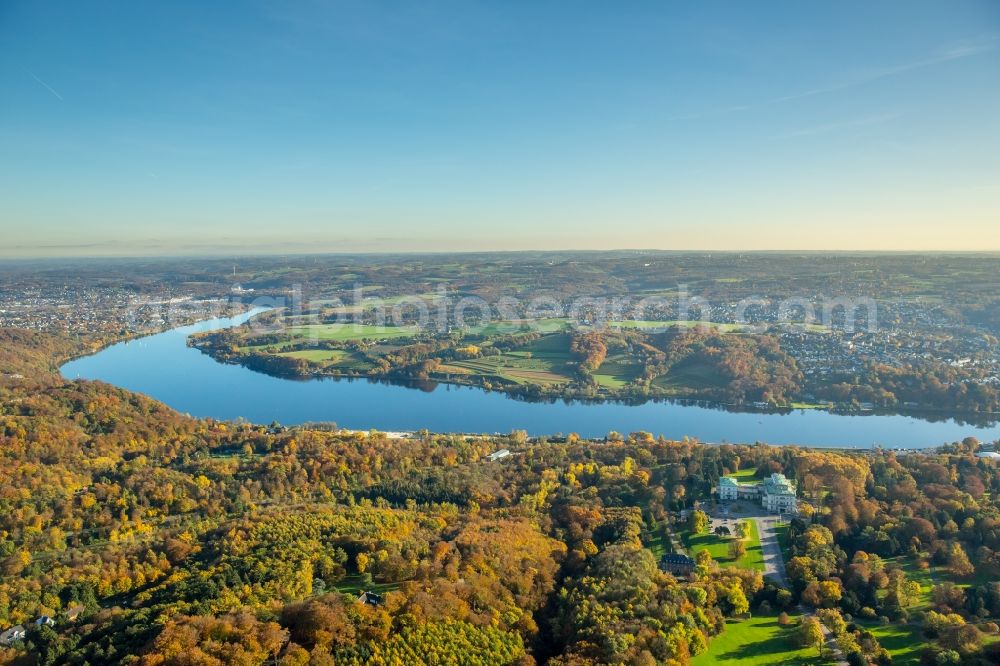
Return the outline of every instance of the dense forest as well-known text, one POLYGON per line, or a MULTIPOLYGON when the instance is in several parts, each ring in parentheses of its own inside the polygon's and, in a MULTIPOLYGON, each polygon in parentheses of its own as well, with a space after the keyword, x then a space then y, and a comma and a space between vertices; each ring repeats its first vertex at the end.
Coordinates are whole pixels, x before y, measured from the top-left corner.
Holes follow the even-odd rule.
MULTIPOLYGON (((570 434, 530 440, 522 433, 487 438, 421 434, 411 438, 339 431, 332 427, 294 428, 190 419, 141 396, 100 383, 63 380, 51 368, 76 349, 64 338, 4 331, 0 370, 0 629, 21 625, 26 633, 0 649, 3 663, 284 664, 688 664, 754 616, 776 617, 792 639, 813 646, 819 622, 833 635, 830 640, 851 664, 890 663, 894 653, 880 636, 888 627, 912 633, 922 663, 997 664, 996 622, 1000 614, 1000 473, 995 462, 975 455, 980 445, 972 439, 926 454, 824 452, 763 446, 709 446, 633 432, 588 442, 570 434), (753 567, 732 566, 700 550, 694 570, 670 575, 657 562, 686 527, 682 514, 705 505, 722 474, 781 472, 797 482, 804 509, 783 534, 789 586, 783 586, 753 567), (485 457, 503 447, 514 454, 492 462, 485 457)), ((584 340, 576 348, 585 360, 601 355, 597 340, 584 340)), ((740 350, 708 350, 700 351, 740 364, 740 350)))

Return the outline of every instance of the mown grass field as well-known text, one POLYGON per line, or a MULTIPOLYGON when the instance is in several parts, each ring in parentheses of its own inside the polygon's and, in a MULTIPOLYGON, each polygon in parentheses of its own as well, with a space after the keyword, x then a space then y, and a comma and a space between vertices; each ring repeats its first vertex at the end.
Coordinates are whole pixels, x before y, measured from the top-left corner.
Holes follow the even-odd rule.
POLYGON ((815 648, 803 649, 796 647, 792 639, 794 626, 783 627, 778 624, 777 615, 757 615, 748 620, 738 621, 728 621, 724 631, 711 639, 706 652, 693 658, 691 662, 692 666, 714 666, 718 664, 730 664, 734 666, 819 666, 832 663, 826 656, 821 660, 815 648))
POLYGON ((257 345, 247 345, 238 347, 238 350, 242 353, 254 353, 265 352, 269 353, 282 351, 293 345, 293 341, 289 340, 281 343, 257 345))
POLYGON ((692 558, 701 550, 707 550, 715 561, 722 567, 731 566, 748 569, 764 570, 763 554, 759 535, 755 521, 746 521, 749 525, 747 537, 744 541, 747 553, 736 561, 729 556, 729 544, 736 539, 732 537, 721 537, 712 533, 696 535, 686 531, 682 534, 682 539, 692 558))
POLYGON ((570 373, 563 361, 548 358, 528 357, 505 354, 501 355, 455 361, 448 364, 449 368, 453 367, 473 374, 506 379, 521 384, 536 384, 547 385, 570 382, 570 373))
POLYGON ((914 625, 893 624, 885 625, 875 624, 864 624, 865 628, 873 634, 882 646, 888 650, 892 656, 893 666, 917 666, 920 661, 920 650, 927 645, 927 640, 923 637, 919 627, 914 625))
POLYGON ((757 467, 753 467, 740 470, 734 473, 725 475, 735 479, 741 483, 748 483, 756 480, 757 467))
POLYGON ((681 393, 713 388, 720 388, 726 386, 729 381, 722 376, 710 365, 696 359, 690 358, 681 361, 673 366, 668 373, 653 380, 654 385, 666 390, 681 393))
POLYGON ((682 533, 682 541, 693 558, 699 551, 707 550, 714 560, 721 565, 727 560, 729 560, 728 547, 729 540, 718 536, 713 533, 701 534, 693 534, 690 532, 686 531, 682 533))
MULTIPOLYGON (((877 638, 880 644, 891 653, 893 666, 919 666, 921 650, 928 645, 928 641, 917 624, 892 624, 884 625, 877 623, 860 623, 877 638)), ((989 644, 1000 640, 998 636, 985 635, 983 643, 989 644)))
MULTIPOLYGON (((435 379, 458 381, 476 376, 495 383, 551 388, 572 383, 579 377, 578 363, 570 353, 573 320, 567 318, 541 318, 543 319, 502 321, 467 330, 462 343, 481 346, 486 352, 493 343, 503 346, 501 341, 489 339, 526 331, 542 334, 537 340, 501 354, 442 360, 442 364, 434 374, 435 379)), ((348 342, 364 340, 370 343, 364 354, 372 359, 392 352, 393 346, 410 344, 422 332, 418 326, 382 326, 347 322, 322 324, 311 315, 304 315, 284 330, 285 341, 241 348, 241 352, 273 354, 306 360, 328 369, 339 367, 355 370, 373 368, 372 362, 321 351, 298 349, 310 340, 326 342, 348 342)), ((651 383, 661 397, 686 397, 729 386, 730 381, 710 362, 690 357, 675 364, 666 374, 654 379, 651 383)), ((609 355, 591 376, 602 393, 624 392, 642 377, 644 368, 638 357, 631 357, 620 341, 610 345, 609 355)), ((700 322, 635 320, 617 323, 624 327, 652 329, 669 325, 692 326, 700 322)), ((402 305, 405 297, 392 297, 386 301, 402 305)), ((422 297, 420 302, 432 302, 434 297, 422 297)), ((720 325, 733 330, 734 325, 720 325)))
POLYGON ((919 583, 921 587, 919 610, 925 610, 931 605, 933 586, 945 582, 950 582, 959 587, 968 588, 987 584, 997 579, 981 566, 973 575, 966 577, 954 577, 944 566, 931 566, 927 568, 921 568, 917 560, 910 557, 885 558, 886 565, 896 565, 901 566, 908 578, 919 583))
MULTIPOLYGON (((921 569, 913 558, 905 557, 895 557, 893 558, 885 558, 884 563, 888 566, 897 565, 902 568, 906 575, 907 579, 915 581, 921 585, 920 601, 910 610, 925 610, 930 606, 933 587, 936 583, 941 582, 947 578, 943 571, 937 574, 930 569, 921 569)), ((879 590, 877 596, 882 597, 886 595, 886 590, 879 590)))
POLYGON ((748 535, 746 541, 747 552, 737 563, 738 567, 753 569, 761 571, 765 571, 763 553, 756 521, 752 520, 748 520, 748 535))
POLYGON ((560 332, 572 324, 572 320, 568 318, 541 318, 543 319, 499 321, 482 326, 467 328, 470 334, 489 337, 499 335, 507 335, 524 331, 530 331, 542 333, 553 333, 560 332))
POLYGON ((301 350, 281 352, 277 354, 278 356, 303 359, 315 363, 337 363, 343 360, 348 354, 342 350, 318 349, 308 349, 306 350, 301 350))
POLYGON ((594 379, 602 386, 613 389, 618 389, 632 382, 642 374, 642 367, 637 364, 629 363, 624 357, 616 356, 608 359, 601 365, 593 375, 594 379))
POLYGON ((569 336, 564 334, 547 335, 532 343, 504 354, 453 361, 442 367, 442 371, 454 374, 472 374, 502 379, 519 384, 536 384, 546 386, 567 383, 572 380, 574 369, 570 367, 569 336))
POLYGON ((313 324, 291 327, 287 329, 288 334, 294 338, 309 338, 327 341, 344 341, 365 339, 378 340, 400 338, 412 336, 418 333, 419 329, 414 326, 383 326, 348 323, 338 324, 313 324))

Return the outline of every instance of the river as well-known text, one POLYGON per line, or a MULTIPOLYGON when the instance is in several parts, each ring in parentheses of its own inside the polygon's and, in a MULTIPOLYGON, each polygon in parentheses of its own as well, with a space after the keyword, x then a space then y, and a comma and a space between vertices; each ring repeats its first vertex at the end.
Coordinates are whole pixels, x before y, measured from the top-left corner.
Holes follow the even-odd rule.
POLYGON ((101 380, 155 398, 183 413, 226 420, 242 418, 259 423, 278 422, 287 425, 323 421, 358 430, 408 431, 426 429, 433 432, 504 433, 517 429, 539 436, 575 432, 585 437, 603 436, 612 430, 624 433, 641 430, 675 439, 690 436, 705 442, 761 442, 819 447, 888 447, 920 448, 955 441, 971 435, 985 442, 1000 439, 1000 425, 980 427, 948 419, 933 421, 907 415, 883 414, 844 415, 818 410, 799 410, 786 413, 749 413, 664 402, 638 404, 571 402, 528 402, 476 388, 439 384, 416 387, 364 380, 331 379, 293 380, 272 377, 239 366, 219 363, 185 343, 190 334, 240 325, 261 310, 255 310, 235 317, 214 319, 110 346, 95 354, 71 361, 62 367, 64 378, 101 380))

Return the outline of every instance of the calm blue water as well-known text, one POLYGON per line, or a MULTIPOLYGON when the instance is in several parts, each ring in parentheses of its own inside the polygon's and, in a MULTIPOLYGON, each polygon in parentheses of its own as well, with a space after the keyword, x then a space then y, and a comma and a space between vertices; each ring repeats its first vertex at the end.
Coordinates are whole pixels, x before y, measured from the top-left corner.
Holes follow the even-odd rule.
POLYGON ((601 436, 612 430, 625 433, 640 430, 677 439, 690 435, 706 442, 762 442, 813 446, 868 447, 875 443, 888 447, 925 447, 950 442, 972 435, 984 441, 1000 440, 1000 426, 981 428, 949 420, 933 422, 902 415, 840 415, 807 409, 783 415, 730 412, 703 407, 651 402, 640 405, 608 403, 529 403, 479 389, 441 384, 430 390, 359 380, 323 380, 294 381, 267 376, 239 366, 221 364, 185 343, 191 333, 239 325, 251 317, 254 312, 231 318, 216 319, 110 347, 94 355, 67 363, 61 370, 66 378, 96 379, 148 395, 192 416, 232 419, 240 417, 259 423, 279 422, 286 425, 329 420, 345 428, 490 433, 523 429, 532 434, 578 433, 586 437, 601 436))

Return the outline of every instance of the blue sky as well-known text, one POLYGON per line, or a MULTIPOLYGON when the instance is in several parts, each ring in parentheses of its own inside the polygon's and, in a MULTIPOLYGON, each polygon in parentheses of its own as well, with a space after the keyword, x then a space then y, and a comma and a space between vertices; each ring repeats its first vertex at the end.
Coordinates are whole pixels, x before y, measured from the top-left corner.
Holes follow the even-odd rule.
POLYGON ((515 2, 344 3, 276 2, 4 2, 0 15, 0 256, 242 252, 609 248, 1000 250, 1000 2, 711 2, 699 3, 515 2))

